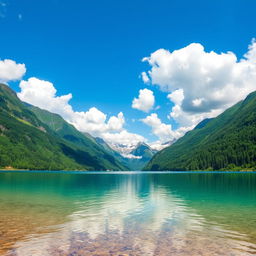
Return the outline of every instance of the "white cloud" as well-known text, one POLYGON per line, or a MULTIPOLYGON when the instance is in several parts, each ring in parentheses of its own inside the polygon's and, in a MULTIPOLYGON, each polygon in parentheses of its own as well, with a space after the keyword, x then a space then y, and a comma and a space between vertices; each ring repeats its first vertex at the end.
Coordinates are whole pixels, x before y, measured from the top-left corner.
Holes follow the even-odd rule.
MULTIPOLYGON (((208 112, 203 113, 199 113, 187 112, 182 109, 182 103, 184 99, 183 90, 184 89, 178 89, 169 94, 168 94, 167 98, 175 104, 172 108, 171 112, 168 117, 174 119, 180 126, 180 130, 184 129, 184 131, 187 131, 194 128, 196 124, 197 124, 203 120, 203 119, 208 118, 214 117, 221 113, 223 109, 212 110, 208 112)), ((202 99, 197 98, 193 100, 192 104, 194 105, 198 105, 202 104, 202 99)))
POLYGON ((250 63, 256 64, 256 39, 254 38, 253 37, 251 45, 249 45, 248 51, 244 56, 246 60, 247 58, 247 61, 252 62, 250 63))
POLYGON ((20 80, 26 72, 26 69, 25 64, 18 64, 14 61, 9 59, 4 59, 6 60, 0 60, 0 82, 4 82, 5 83, 9 81, 18 80, 20 80))
POLYGON ((156 113, 153 113, 140 121, 151 127, 153 135, 154 135, 159 139, 150 144, 154 150, 155 149, 159 150, 165 147, 165 142, 171 142, 175 140, 185 134, 192 127, 180 127, 179 129, 173 130, 171 125, 170 124, 166 124, 162 122, 156 113))
POLYGON ((152 113, 152 114, 148 116, 144 119, 142 119, 142 123, 143 122, 152 128, 152 133, 156 136, 162 141, 165 141, 173 137, 173 133, 171 125, 167 125, 161 122, 161 121, 156 113, 152 113))
POLYGON ((146 72, 142 72, 141 74, 143 82, 145 83, 149 83, 150 81, 150 80, 146 72))
POLYGON ((152 91, 145 88, 145 89, 139 91, 139 97, 134 99, 132 103, 132 108, 134 108, 142 111, 147 112, 152 109, 155 103, 155 99, 154 95, 152 91))
POLYGON ((162 123, 157 114, 155 113, 153 113, 140 121, 146 124, 152 128, 152 133, 160 139, 160 141, 165 141, 170 140, 174 138, 174 133, 170 124, 169 125, 162 123))
POLYGON ((106 114, 94 107, 91 108, 87 111, 75 112, 69 102, 72 98, 72 94, 70 94, 59 96, 56 95, 57 91, 51 82, 45 81, 33 77, 24 82, 24 80, 20 82, 20 87, 21 91, 16 95, 23 101, 38 107, 60 115, 67 121, 75 126, 80 131, 89 133, 90 135, 101 137, 109 143, 116 143, 130 145, 135 145, 139 142, 145 140, 145 138, 137 134, 131 133, 124 129, 125 119, 123 113, 121 112, 116 116, 112 116, 108 119, 106 114))
POLYGON ((120 112, 117 117, 115 116, 110 117, 110 118, 108 122, 108 130, 111 131, 121 131, 123 128, 124 123, 125 125, 125 120, 124 116, 122 112, 120 112))
POLYGON ((192 128, 199 122, 206 118, 216 116, 235 103, 245 98, 248 94, 256 89, 256 41, 253 39, 248 51, 241 60, 238 60, 235 54, 231 52, 224 53, 206 52, 201 44, 193 43, 181 49, 172 52, 162 49, 158 50, 142 60, 148 62, 151 68, 144 76, 148 77, 153 85, 159 86, 161 90, 169 93, 168 97, 174 104, 169 116, 175 120, 180 126, 185 131, 192 128))
POLYGON ((179 89, 174 91, 170 94, 169 93, 167 97, 174 103, 178 105, 181 105, 184 99, 184 96, 183 89, 179 89))

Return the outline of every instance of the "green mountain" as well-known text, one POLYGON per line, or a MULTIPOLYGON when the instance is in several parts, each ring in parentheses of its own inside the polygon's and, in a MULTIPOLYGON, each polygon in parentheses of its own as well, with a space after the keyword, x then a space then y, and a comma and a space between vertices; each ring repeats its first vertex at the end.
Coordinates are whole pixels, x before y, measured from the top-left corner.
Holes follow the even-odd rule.
POLYGON ((256 92, 253 93, 249 94, 245 100, 240 102, 233 106, 214 119, 208 119, 203 121, 195 127, 195 129, 187 133, 172 145, 156 154, 144 169, 145 170, 201 170, 210 169, 217 170, 221 169, 250 168, 256 168, 256 92))
POLYGON ((64 121, 60 116, 24 103, 18 99, 15 92, 11 90, 7 85, 0 84, 0 167, 3 168, 10 166, 14 168, 23 169, 68 170, 104 170, 108 169, 115 170, 127 170, 122 164, 110 154, 90 136, 86 136, 78 131, 71 125, 64 121))
POLYGON ((156 151, 151 148, 147 144, 142 142, 143 143, 139 143, 135 149, 130 153, 135 156, 141 156, 146 162, 146 160, 150 160, 157 151, 156 151))
POLYGON ((130 154, 139 158, 134 158, 126 159, 127 163, 128 166, 133 170, 142 170, 145 165, 151 160, 154 155, 155 155, 156 151, 150 148, 147 144, 143 143, 139 143, 135 149, 130 152, 130 154))

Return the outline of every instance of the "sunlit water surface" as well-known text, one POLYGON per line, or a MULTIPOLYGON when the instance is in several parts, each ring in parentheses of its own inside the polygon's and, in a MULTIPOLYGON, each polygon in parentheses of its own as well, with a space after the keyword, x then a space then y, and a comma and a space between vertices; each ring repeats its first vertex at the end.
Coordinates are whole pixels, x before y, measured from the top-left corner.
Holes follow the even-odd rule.
POLYGON ((55 255, 160 255, 187 255, 191 256, 206 255, 256 255, 256 173, 135 173, 131 174, 95 173, 86 174, 37 172, 1 172, 0 177, 0 255, 36 256, 55 255))

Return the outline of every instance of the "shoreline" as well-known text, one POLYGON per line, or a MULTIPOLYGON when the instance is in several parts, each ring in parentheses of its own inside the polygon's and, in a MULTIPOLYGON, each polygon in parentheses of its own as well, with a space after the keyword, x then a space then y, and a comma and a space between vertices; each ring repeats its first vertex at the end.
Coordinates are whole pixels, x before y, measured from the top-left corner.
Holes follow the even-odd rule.
POLYGON ((14 172, 27 173, 53 173, 82 174, 130 174, 128 175, 135 174, 187 174, 192 173, 190 174, 200 173, 204 174, 209 173, 213 174, 222 173, 256 173, 256 170, 247 170, 249 169, 241 170, 217 170, 215 171, 211 170, 211 171, 207 170, 203 170, 183 171, 167 171, 169 170, 163 171, 101 171, 93 170, 95 171, 89 170, 91 171, 85 170, 39 170, 19 169, 4 169, 0 168, 0 173, 6 173, 10 172, 10 173, 14 172))

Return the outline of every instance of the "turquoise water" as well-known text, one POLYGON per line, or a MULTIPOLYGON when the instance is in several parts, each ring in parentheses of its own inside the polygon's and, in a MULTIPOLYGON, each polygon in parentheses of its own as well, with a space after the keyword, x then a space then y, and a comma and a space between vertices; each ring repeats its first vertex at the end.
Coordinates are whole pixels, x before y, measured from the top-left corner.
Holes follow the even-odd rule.
POLYGON ((24 172, 0 172, 0 255, 41 255, 166 255, 256 255, 256 173, 120 173, 94 173, 80 174, 76 173, 24 172))

